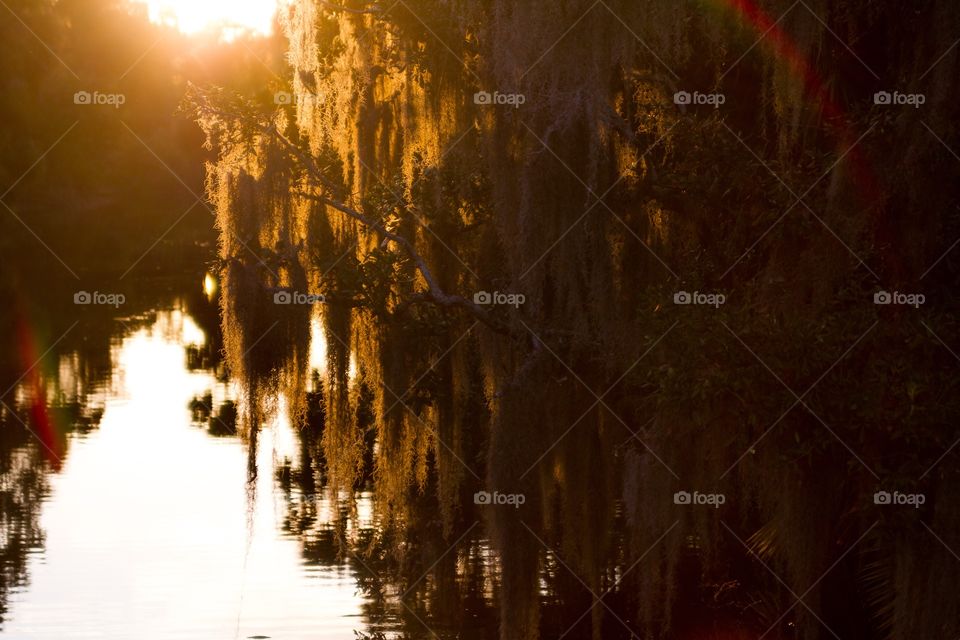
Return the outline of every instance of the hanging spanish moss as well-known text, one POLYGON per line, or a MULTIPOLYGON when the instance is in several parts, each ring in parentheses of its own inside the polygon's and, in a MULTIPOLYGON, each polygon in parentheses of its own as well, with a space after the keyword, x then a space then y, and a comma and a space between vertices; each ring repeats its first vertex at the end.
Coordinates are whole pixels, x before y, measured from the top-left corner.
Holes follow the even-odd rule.
POLYGON ((364 481, 366 457, 373 456, 374 497, 399 557, 434 514, 449 546, 478 522, 497 553, 501 638, 580 637, 672 637, 699 631, 689 612, 708 609, 705 619, 776 638, 951 638, 960 633, 953 547, 960 547, 957 464, 937 459, 957 440, 956 362, 935 336, 956 334, 956 255, 937 260, 958 232, 956 165, 937 137, 956 140, 957 55, 933 64, 960 32, 960 13, 938 0, 896 7, 828 0, 792 5, 785 0, 526 3, 424 0, 374 4, 299 0, 286 17, 293 102, 274 111, 214 90, 195 90, 192 104, 217 156, 208 173, 221 239, 225 347, 231 368, 244 384, 248 425, 259 424, 281 394, 299 425, 306 415, 310 306, 274 304, 276 292, 318 294, 327 350, 322 447, 330 487, 344 497, 364 481), (883 109, 872 94, 923 77, 924 111, 883 109), (874 492, 895 489, 925 493, 923 508, 891 511, 874 504, 874 492), (925 308, 874 305, 876 291, 924 291, 925 308), (723 294, 713 306, 674 304, 681 291, 723 294), (476 491, 524 497, 516 506, 474 504, 476 491), (679 494, 723 496, 716 508, 684 504, 679 494), (541 615, 552 597, 569 605, 556 621, 541 615), (897 148, 896 163, 880 151, 897 148))

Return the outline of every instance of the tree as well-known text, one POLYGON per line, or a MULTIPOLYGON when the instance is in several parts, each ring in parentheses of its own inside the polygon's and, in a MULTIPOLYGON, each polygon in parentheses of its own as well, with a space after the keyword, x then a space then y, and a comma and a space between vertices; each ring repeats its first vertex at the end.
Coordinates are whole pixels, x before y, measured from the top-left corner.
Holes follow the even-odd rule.
MULTIPOLYGON (((868 500, 880 486, 925 482, 927 496, 946 496, 958 479, 955 463, 928 466, 955 442, 952 357, 935 336, 949 334, 957 257, 944 251, 958 234, 956 188, 940 188, 957 169, 946 150, 955 141, 957 57, 950 47, 958 18, 945 2, 930 1, 917 11, 901 7, 866 8, 832 0, 798 8, 785 1, 735 2, 715 16, 696 3, 559 2, 550 10, 508 2, 405 2, 382 12, 367 4, 300 1, 287 18, 293 102, 267 114, 221 91, 197 91, 192 104, 218 160, 208 176, 221 236, 228 352, 251 386, 280 372, 294 398, 304 377, 288 337, 308 320, 268 302, 277 287, 322 292, 330 359, 324 448, 334 489, 353 487, 362 457, 350 360, 372 390, 378 450, 378 502, 395 523, 412 519, 411 491, 433 489, 450 541, 469 525, 474 509, 462 499, 479 489, 526 496, 522 508, 488 508, 488 532, 501 561, 502 638, 539 638, 539 582, 545 555, 558 556, 586 589, 593 637, 621 632, 616 618, 636 613, 643 633, 660 634, 670 628, 672 606, 688 606, 703 587, 737 584, 729 609, 757 590, 767 604, 789 607, 804 638, 827 637, 824 625, 864 637, 956 634, 957 604, 945 596, 954 580, 946 547, 929 548, 927 525, 949 548, 960 509, 943 498, 912 514, 884 512, 868 500), (873 75, 928 82, 923 114, 883 105, 873 75), (917 291, 927 295, 923 327, 907 308, 872 304, 877 290, 917 291), (726 496, 721 510, 686 508, 671 498, 686 489, 726 496), (481 304, 492 291, 516 296, 517 307, 481 304), (252 349, 273 321, 285 327, 267 347, 252 349), (689 553, 700 564, 691 590, 681 560, 689 553), (832 596, 862 591, 854 606, 839 611, 832 596), (713 296, 714 307, 678 304, 692 293, 713 296), (919 49, 884 45, 931 33, 919 49), (616 612, 598 595, 609 592, 629 602, 616 612), (790 592, 810 591, 798 609, 790 592), (789 585, 770 583, 767 566, 789 585), (895 162, 883 153, 892 146, 902 150, 895 162), (467 444, 486 442, 481 456, 467 444)), ((775 620, 742 613, 746 623, 773 629, 775 620)))

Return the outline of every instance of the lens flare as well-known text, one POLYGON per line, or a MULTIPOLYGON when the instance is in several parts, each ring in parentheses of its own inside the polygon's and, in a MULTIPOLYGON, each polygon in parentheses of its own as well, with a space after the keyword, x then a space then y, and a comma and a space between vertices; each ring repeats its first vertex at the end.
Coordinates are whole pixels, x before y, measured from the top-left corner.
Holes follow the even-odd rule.
POLYGON ((17 341, 20 361, 25 371, 21 383, 26 391, 30 405, 29 420, 25 423, 39 440, 49 462, 54 469, 60 469, 64 452, 63 428, 58 429, 48 408, 46 388, 41 373, 45 353, 41 356, 39 345, 40 341, 22 313, 17 317, 17 341))
POLYGON ((823 80, 811 63, 779 23, 754 0, 712 0, 715 4, 732 13, 759 36, 761 46, 771 53, 774 59, 788 68, 793 76, 803 84, 807 98, 817 104, 825 120, 834 125, 837 150, 840 157, 848 160, 853 181, 864 200, 869 201, 877 191, 877 180, 869 163, 857 144, 862 137, 854 132, 847 124, 848 117, 842 106, 832 97, 823 80))

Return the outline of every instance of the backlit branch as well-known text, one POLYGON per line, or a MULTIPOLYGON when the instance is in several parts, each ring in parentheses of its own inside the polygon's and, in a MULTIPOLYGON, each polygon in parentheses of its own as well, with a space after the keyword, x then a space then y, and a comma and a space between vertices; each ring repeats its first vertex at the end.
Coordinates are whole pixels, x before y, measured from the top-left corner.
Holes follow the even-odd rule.
MULTIPOLYGON (((462 296, 446 292, 440 285, 426 260, 418 251, 409 239, 386 228, 381 222, 326 194, 338 192, 338 186, 326 176, 312 155, 308 153, 280 132, 274 124, 247 118, 242 121, 260 134, 277 140, 306 173, 310 180, 317 189, 316 193, 297 191, 294 195, 319 202, 353 219, 365 227, 375 232, 380 238, 393 242, 400 247, 412 262, 427 286, 426 297, 438 306, 463 309, 479 321, 498 332, 527 339, 526 333, 517 330, 493 315, 485 308, 462 296)), ((197 89, 193 107, 204 117, 222 122, 235 122, 243 118, 240 114, 226 112, 213 105, 205 93, 197 89)))

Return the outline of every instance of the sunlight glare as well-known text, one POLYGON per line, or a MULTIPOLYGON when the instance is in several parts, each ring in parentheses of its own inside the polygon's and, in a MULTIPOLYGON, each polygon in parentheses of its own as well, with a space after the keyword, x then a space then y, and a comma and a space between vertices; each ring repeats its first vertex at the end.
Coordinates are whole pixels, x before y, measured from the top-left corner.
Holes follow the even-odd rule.
POLYGON ((216 276, 208 272, 204 275, 203 285, 203 289, 208 300, 212 301, 218 292, 219 286, 219 282, 216 276))
POLYGON ((150 20, 156 23, 174 26, 184 33, 192 35, 213 29, 222 29, 224 33, 247 31, 260 35, 268 35, 272 32, 273 18, 278 5, 276 0, 135 0, 142 4, 146 4, 150 20))

